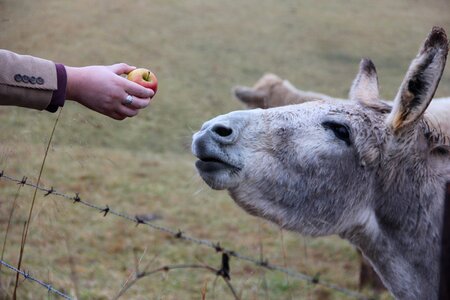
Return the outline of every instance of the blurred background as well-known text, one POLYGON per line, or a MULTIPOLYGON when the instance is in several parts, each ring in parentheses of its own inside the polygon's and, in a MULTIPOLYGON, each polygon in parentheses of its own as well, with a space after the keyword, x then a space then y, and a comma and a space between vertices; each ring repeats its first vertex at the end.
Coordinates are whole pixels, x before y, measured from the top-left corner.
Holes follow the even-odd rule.
MULTIPOLYGON (((193 236, 220 242, 224 246, 256 258, 260 257, 354 290, 358 289, 359 262, 352 246, 336 237, 312 239, 281 230, 274 225, 250 216, 236 206, 226 192, 211 191, 197 175, 190 150, 191 136, 207 120, 217 115, 244 108, 231 94, 231 88, 237 84, 250 86, 266 72, 274 72, 299 88, 345 98, 362 57, 370 57, 377 67, 382 97, 392 100, 409 65, 432 26, 438 25, 450 32, 450 2, 446 0, 349 0, 345 1, 277 0, 186 0, 120 1, 0 0, 0 48, 53 60, 70 66, 107 65, 122 62, 151 69, 158 76, 159 88, 152 104, 135 118, 119 122, 90 111, 71 101, 66 102, 58 123, 42 177, 42 184, 67 193, 77 193, 92 202, 134 215, 158 216, 157 223, 184 231, 193 236)), ((98 213, 51 196, 38 195, 22 266, 37 277, 79 299, 112 299, 135 269, 135 258, 139 257, 143 266, 151 263, 151 268, 180 263, 203 263, 219 267, 221 257, 209 249, 176 240, 169 236, 113 217, 103 217, 98 213)), ((10 107, 0 107, 0 169, 15 177, 27 176, 30 182, 36 182, 44 154, 57 114, 10 107)), ((347 296, 319 286, 313 285, 231 259, 231 282, 243 299, 347 299, 347 296)), ((200 299, 204 288, 206 299, 234 299, 227 286, 213 274, 194 270, 175 270, 141 279, 123 295, 122 299, 200 299)), ((33 193, 32 188, 22 187, 19 193, 4 256, 5 261, 17 263, 22 229, 28 213, 33 193)), ((18 185, 0 180, 0 239, 2 243, 13 201, 17 194, 18 185)), ((19 286, 19 299, 44 299, 49 297, 46 290, 26 280, 19 286)), ((0 299, 10 299, 14 276, 3 268, 0 274, 0 299)), ((447 67, 436 96, 450 96, 450 68, 447 67)), ((372 295, 373 291, 366 289, 362 293, 372 295)))

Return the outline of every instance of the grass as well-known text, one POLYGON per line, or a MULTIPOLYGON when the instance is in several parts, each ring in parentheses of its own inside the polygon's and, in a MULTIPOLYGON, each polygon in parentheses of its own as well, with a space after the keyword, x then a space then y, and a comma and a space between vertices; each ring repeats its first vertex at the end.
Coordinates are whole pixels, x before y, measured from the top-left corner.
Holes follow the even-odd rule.
MULTIPOLYGON (((134 119, 117 122, 91 112, 69 101, 64 107, 42 178, 43 184, 68 192, 76 192, 98 204, 107 204, 129 214, 156 213, 162 216, 160 223, 173 228, 179 228, 195 236, 221 242, 225 246, 255 257, 259 257, 261 244, 264 255, 270 262, 285 265, 311 275, 320 274, 322 278, 351 289, 357 289, 358 263, 352 246, 336 237, 309 239, 287 232, 283 233, 287 257, 283 258, 280 231, 275 226, 249 216, 235 205, 226 193, 210 190, 196 174, 189 148, 192 133, 208 118, 243 107, 230 95, 231 86, 238 84, 252 85, 264 72, 270 71, 285 77, 300 88, 345 97, 361 57, 371 57, 377 66, 383 98, 393 98, 411 59, 431 27, 438 24, 450 31, 449 3, 442 0, 424 1, 343 1, 325 2, 308 0, 188 1, 161 0, 147 1, 28 1, 4 0, 0 3, 0 47, 47 58, 70 65, 110 64, 123 61, 136 66, 150 67, 158 76, 160 87, 154 103, 134 119)), ((117 293, 133 268, 135 254, 141 257, 144 265, 156 257, 153 267, 169 264, 204 262, 218 267, 221 257, 207 249, 177 241, 163 234, 145 229, 108 216, 104 218, 97 213, 50 196, 45 198, 40 195, 30 229, 23 265, 32 274, 73 295, 76 289, 72 274, 77 274, 80 299, 109 299, 117 293)), ((0 110, 0 168, 19 177, 25 175, 35 182, 56 114, 2 106, 0 110)), ((275 272, 266 272, 254 266, 231 260, 232 283, 245 299, 347 299, 342 295, 326 289, 310 286, 275 272)), ((207 285, 207 299, 231 299, 231 294, 219 280, 213 290, 214 276, 195 270, 175 270, 140 280, 125 295, 127 299, 199 299, 203 286, 207 285)), ((5 255, 7 261, 17 263, 22 225, 26 218, 33 191, 24 187, 20 192, 5 255)), ((4 231, 17 186, 0 180, 0 232, 4 231)), ((19 299, 47 298, 46 291, 28 281, 19 286, 19 299)), ((450 95, 450 68, 446 69, 436 96, 450 95)), ((4 284, 13 275, 2 273, 0 281, 4 284)))

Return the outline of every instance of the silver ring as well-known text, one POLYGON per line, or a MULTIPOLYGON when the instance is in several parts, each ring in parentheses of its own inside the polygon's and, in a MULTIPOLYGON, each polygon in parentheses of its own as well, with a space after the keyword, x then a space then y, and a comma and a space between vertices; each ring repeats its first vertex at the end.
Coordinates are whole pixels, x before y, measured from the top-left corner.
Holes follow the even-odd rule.
POLYGON ((127 96, 123 102, 124 105, 129 105, 133 103, 133 96, 129 95, 128 95, 127 96))

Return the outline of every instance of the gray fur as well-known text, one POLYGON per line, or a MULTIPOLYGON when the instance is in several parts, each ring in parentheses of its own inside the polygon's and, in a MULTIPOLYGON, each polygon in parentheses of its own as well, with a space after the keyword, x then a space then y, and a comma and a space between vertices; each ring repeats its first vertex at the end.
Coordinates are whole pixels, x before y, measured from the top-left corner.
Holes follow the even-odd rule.
MULTIPOLYGON (((227 189, 235 202, 249 213, 272 221, 287 229, 313 236, 337 234, 359 247, 372 264, 390 291, 399 299, 437 299, 438 283, 440 231, 445 183, 450 180, 450 156, 447 151, 434 151, 449 148, 448 137, 440 132, 422 109, 409 110, 404 95, 401 87, 392 111, 373 108, 374 93, 355 93, 365 99, 320 101, 263 110, 259 109, 233 112, 210 120, 193 137, 192 151, 199 159, 196 164, 200 174, 207 184, 215 189, 227 189), (340 124, 347 127, 350 134, 348 139, 341 127, 332 124, 340 124), (395 118, 399 113, 408 119, 395 118)), ((437 51, 421 51, 417 59, 423 59, 422 55, 436 55, 431 60, 437 64, 423 70, 413 62, 402 86, 419 71, 428 83, 420 99, 412 97, 418 106, 426 108, 433 95, 429 86, 437 87, 447 52, 447 41, 440 28, 434 28, 424 45, 437 51)), ((356 88, 362 91, 363 85, 356 88)))

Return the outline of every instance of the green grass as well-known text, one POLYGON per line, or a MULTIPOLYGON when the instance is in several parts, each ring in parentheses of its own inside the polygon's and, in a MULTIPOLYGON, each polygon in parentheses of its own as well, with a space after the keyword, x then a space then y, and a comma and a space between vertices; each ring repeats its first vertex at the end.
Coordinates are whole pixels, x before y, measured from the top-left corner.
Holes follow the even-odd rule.
MULTIPOLYGON (((159 213, 163 218, 161 224, 185 231, 195 236, 221 242, 225 246, 255 257, 259 257, 261 244, 265 256, 270 262, 288 266, 311 275, 320 274, 322 278, 351 289, 357 289, 358 265, 352 246, 336 237, 309 239, 287 232, 283 233, 287 257, 283 258, 280 231, 275 226, 249 216, 235 205, 225 192, 211 191, 196 174, 189 148, 192 133, 206 120, 217 115, 244 107, 231 97, 231 86, 238 84, 251 85, 265 72, 270 71, 285 77, 300 88, 345 97, 362 57, 371 57, 377 66, 383 98, 393 98, 411 59, 416 55, 419 46, 433 25, 440 25, 450 31, 450 4, 442 0, 424 1, 331 1, 293 0, 203 1, 197 0, 113 1, 1 0, 0 5, 0 47, 45 58, 75 66, 123 62, 152 69, 158 76, 160 88, 153 104, 134 119, 118 122, 88 111, 73 102, 66 102, 42 178, 44 184, 66 192, 77 192, 91 201, 129 213, 159 213)), ((220 256, 205 248, 174 240, 166 235, 127 223, 111 216, 104 218, 98 213, 51 196, 45 198, 39 195, 23 263, 26 270, 73 295, 75 282, 71 277, 70 256, 75 260, 74 267, 82 299, 108 299, 115 295, 132 270, 135 252, 143 258, 143 265, 156 257, 153 267, 169 264, 204 262, 218 267, 220 256)), ((25 175, 35 181, 55 116, 49 113, 2 106, 0 110, 0 168, 17 177, 25 175)), ((347 299, 342 295, 326 289, 310 286, 275 272, 266 272, 252 265, 231 260, 232 283, 245 299, 347 299)), ((194 270, 175 270, 141 280, 125 294, 124 299, 199 299, 203 286, 207 283, 207 299, 231 299, 231 294, 219 279, 213 292, 214 275, 194 270)), ((26 218, 33 191, 25 187, 21 191, 5 258, 12 263, 17 261, 21 228, 26 218)), ((0 181, 0 233, 4 230, 17 185, 0 181)), ((46 290, 25 281, 19 288, 20 299, 47 298, 46 290)), ((450 68, 446 68, 437 96, 450 95, 450 68)), ((0 282, 8 282, 9 277, 2 273, 0 282)))

